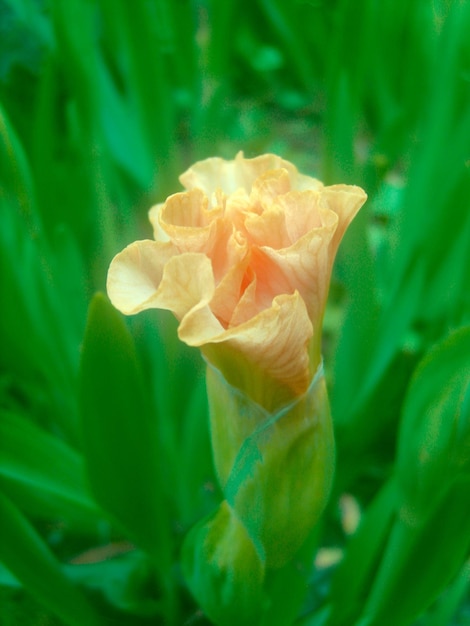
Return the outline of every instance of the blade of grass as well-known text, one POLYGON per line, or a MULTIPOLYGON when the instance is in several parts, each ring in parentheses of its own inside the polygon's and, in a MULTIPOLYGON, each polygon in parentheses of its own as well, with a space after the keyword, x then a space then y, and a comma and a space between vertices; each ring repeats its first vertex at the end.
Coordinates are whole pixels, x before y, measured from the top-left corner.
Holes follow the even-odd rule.
POLYGON ((92 626, 98 626, 101 622, 99 616, 83 595, 63 573, 59 563, 30 523, 6 496, 0 492, 0 517, 2 521, 2 531, 0 535, 0 559, 12 573, 37 600, 71 626, 82 626, 86 624, 92 626))
POLYGON ((363 612, 365 622, 370 626, 391 626, 410 623, 429 607, 444 587, 448 584, 461 568, 470 548, 470 536, 468 532, 468 520, 470 516, 469 481, 465 481, 452 487, 428 522, 423 526, 412 526, 407 520, 398 519, 392 531, 376 578, 363 612), (436 537, 441 537, 442 529, 446 530, 448 541, 436 541, 436 537))
POLYGON ((397 487, 394 480, 389 480, 382 488, 366 512, 356 533, 351 539, 343 560, 336 571, 332 582, 329 601, 331 608, 327 624, 331 626, 350 626, 361 612, 368 590, 369 586, 380 563, 381 556, 394 520, 397 497, 397 487))
POLYGON ((397 519, 390 534, 380 567, 364 609, 364 617, 371 626, 386 626, 401 623, 410 623, 432 604, 436 597, 457 573, 465 561, 470 544, 468 521, 470 517, 470 459, 468 455, 470 436, 470 364, 468 358, 470 347, 470 326, 456 331, 432 349, 418 367, 405 401, 399 443, 396 472, 400 494, 397 519), (446 531, 445 540, 442 536, 442 528, 446 531))
POLYGON ((465 599, 469 597, 470 587, 470 562, 467 562, 464 566, 454 582, 450 586, 439 599, 436 604, 436 609, 426 618, 426 626, 447 626, 452 623, 452 619, 458 608, 465 599))
POLYGON ((79 527, 83 524, 92 525, 98 522, 100 513, 89 494, 85 479, 83 460, 77 453, 59 440, 46 433, 23 417, 10 412, 0 411, 0 445, 2 461, 0 465, 0 475, 5 490, 13 501, 17 501, 16 495, 21 494, 22 509, 43 517, 54 516, 67 519, 68 523, 79 527))
POLYGON ((163 494, 163 465, 158 443, 157 421, 151 410, 150 391, 145 388, 132 338, 120 315, 103 295, 97 294, 92 301, 84 340, 80 376, 80 400, 85 458, 92 491, 98 502, 116 521, 132 540, 149 554, 155 565, 164 594, 168 619, 173 623, 175 609, 170 572, 172 546, 168 516, 168 506, 163 494))

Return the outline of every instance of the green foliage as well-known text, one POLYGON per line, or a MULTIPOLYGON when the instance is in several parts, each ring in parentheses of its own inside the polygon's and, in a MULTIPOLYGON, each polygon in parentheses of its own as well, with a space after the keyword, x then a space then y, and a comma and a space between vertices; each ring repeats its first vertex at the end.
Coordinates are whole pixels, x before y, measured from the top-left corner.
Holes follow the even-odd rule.
POLYGON ((352 540, 346 557, 338 569, 332 589, 332 613, 329 625, 351 624, 362 613, 360 624, 387 625, 411 623, 462 567, 470 549, 469 517, 470 513, 470 475, 469 470, 470 420, 470 326, 456 331, 430 351, 417 368, 405 399, 399 436, 394 483, 388 483, 366 512, 360 529, 352 540), (443 531, 446 537, 439 540, 443 531))
POLYGON ((97 502, 116 519, 130 537, 154 559, 163 578, 170 566, 167 508, 162 491, 163 468, 159 451, 155 417, 152 413, 140 371, 132 338, 121 317, 102 294, 97 294, 91 302, 88 322, 83 343, 80 373, 80 406, 82 419, 83 449, 91 487, 97 502))
POLYGON ((71 582, 62 571, 59 563, 28 520, 6 496, 2 494, 0 501, 0 508, 2 523, 2 531, 0 547, 0 554, 2 561, 16 577, 31 593, 63 619, 65 623, 78 626, 85 623, 93 626, 99 623, 97 615, 78 589, 71 582))
POLYGON ((4 411, 1 415, 0 426, 0 437, 2 441, 2 463, 0 467, 0 478, 3 489, 16 501, 21 503, 24 510, 33 515, 48 519, 60 516, 71 525, 95 524, 99 516, 99 512, 88 491, 82 459, 77 453, 62 441, 36 426, 29 420, 23 416, 4 411))
MULTIPOLYGON (((150 312, 127 322, 102 297, 110 258, 132 240, 151 237, 147 208, 179 189, 176 176, 196 159, 216 155, 231 157, 241 148, 249 156, 273 150, 328 183, 349 182, 364 186, 370 197, 342 243, 325 320, 324 352, 337 442, 337 469, 330 505, 304 553, 269 578, 264 624, 321 626, 461 626, 469 621, 470 383, 470 153, 470 5, 467 1, 283 0, 226 1, 0 0, 0 576, 1 623, 109 624, 207 624, 181 573, 182 546, 188 531, 204 533, 204 521, 220 503, 212 468, 203 367, 198 355, 178 343, 173 320, 150 312), (350 495, 362 514, 358 529, 350 528, 343 495, 350 495), (321 563, 335 549, 341 560, 327 567, 321 563), (309 556, 316 545, 319 553, 314 565, 309 556)), ((196 578, 202 593, 209 593, 195 562, 184 564, 186 576, 196 578)), ((249 588, 226 587, 241 607, 249 605, 249 588)))

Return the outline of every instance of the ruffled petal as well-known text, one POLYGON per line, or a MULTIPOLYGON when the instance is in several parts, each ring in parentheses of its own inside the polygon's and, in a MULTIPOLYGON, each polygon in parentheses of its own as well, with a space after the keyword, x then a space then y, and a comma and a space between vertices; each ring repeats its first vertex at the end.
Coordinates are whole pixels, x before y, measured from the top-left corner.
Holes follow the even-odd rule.
MULTIPOLYGON (((209 309, 208 305, 212 298, 215 288, 211 262, 203 253, 185 253, 173 257, 166 263, 161 281, 152 299, 152 306, 171 311, 179 320, 192 315, 197 311, 209 309)), ((215 327, 218 331, 221 327, 211 312, 215 327)))
POLYGON ((333 253, 336 254, 337 249, 346 230, 359 210, 367 200, 367 195, 362 188, 356 186, 340 184, 341 185, 334 185, 324 188, 321 195, 321 205, 337 214, 339 219, 337 228, 333 239, 334 245, 333 253))
POLYGON ((273 154, 262 155, 251 159, 245 159, 243 152, 239 152, 233 161, 227 161, 217 157, 206 159, 195 164, 180 176, 180 181, 185 188, 189 190, 195 188, 202 189, 210 197, 219 187, 225 194, 231 194, 242 188, 250 193, 255 180, 270 170, 285 168, 291 177, 298 178, 298 172, 294 165, 273 154))
POLYGON ((153 300, 161 281, 166 263, 177 252, 171 242, 164 243, 147 240, 135 242, 126 247, 122 252, 115 256, 108 271, 107 282, 107 291, 113 305, 123 313, 129 315, 155 306, 153 300))
POLYGON ((247 268, 249 257, 245 254, 239 256, 237 260, 236 256, 230 265, 227 263, 228 269, 216 286, 213 298, 211 302, 211 309, 224 326, 228 327, 233 317, 233 313, 239 302, 240 298, 240 294, 243 290, 243 283, 247 268))
POLYGON ((204 193, 197 188, 189 192, 183 192, 175 194, 169 197, 166 202, 151 209, 149 217, 154 227, 154 235, 157 240, 171 240, 180 252, 193 252, 204 251, 210 240, 214 238, 214 231, 217 227, 217 222, 224 210, 220 207, 209 209, 208 200, 204 193))
POLYGON ((269 209, 278 196, 288 193, 291 189, 292 180, 289 173, 285 168, 271 170, 266 172, 257 178, 253 183, 252 191, 250 199, 254 206, 259 208, 259 210, 269 209))
MULTIPOLYGON (((321 192, 317 190, 312 190, 298 191, 296 190, 278 198, 277 203, 279 210, 283 212, 285 216, 286 228, 290 244, 293 244, 306 234, 314 229, 322 226, 324 222, 321 213, 321 192)), ((264 245, 270 245, 265 243, 264 245)))
POLYGON ((264 268, 256 270, 259 281, 263 280, 263 289, 269 292, 279 293, 280 288, 286 293, 298 290, 305 302, 311 319, 315 322, 321 320, 326 302, 334 256, 331 252, 331 246, 335 233, 338 221, 338 217, 332 212, 328 212, 323 215, 325 224, 320 227, 312 229, 290 247, 278 250, 266 246, 259 249, 257 256, 258 267, 264 268))
POLYGON ((128 314, 154 307, 168 309, 180 320, 179 335, 187 344, 200 347, 208 360, 221 370, 230 382, 247 392, 264 407, 274 408, 304 392, 320 359, 320 331, 334 258, 344 232, 367 197, 361 188, 347 185, 324 186, 319 180, 300 174, 292 164, 271 153, 248 160, 240 152, 232 162, 214 158, 197 163, 179 178, 187 191, 175 194, 151 209, 149 215, 156 241, 137 241, 114 258, 108 274, 108 293, 116 307, 128 314))
POLYGON ((304 302, 299 293, 288 295, 282 295, 275 298, 270 308, 263 311, 243 324, 210 336, 208 332, 201 334, 201 327, 206 318, 201 317, 196 326, 192 318, 190 325, 186 318, 182 320, 178 331, 180 339, 189 345, 200 347, 210 362, 221 371, 230 383, 243 389, 256 401, 266 408, 278 407, 306 390, 312 377, 309 360, 309 345, 313 332, 312 326, 304 302))
POLYGON ((248 216, 245 221, 245 229, 250 242, 256 245, 267 245, 276 248, 282 248, 292 244, 286 226, 286 217, 284 211, 277 203, 274 203, 260 215, 254 214, 248 216))

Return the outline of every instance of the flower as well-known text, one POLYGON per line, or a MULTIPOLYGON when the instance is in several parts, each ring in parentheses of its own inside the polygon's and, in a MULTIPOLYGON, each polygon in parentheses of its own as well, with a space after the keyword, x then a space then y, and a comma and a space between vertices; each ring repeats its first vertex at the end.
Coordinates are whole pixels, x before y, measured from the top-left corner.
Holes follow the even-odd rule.
POLYGON ((189 345, 200 347, 207 360, 221 372, 229 383, 242 391, 268 411, 278 409, 306 392, 320 364, 321 326, 334 258, 344 232, 367 197, 360 187, 345 185, 324 186, 320 181, 299 173, 294 165, 271 153, 247 160, 240 151, 232 162, 214 157, 197 163, 179 178, 186 190, 171 196, 163 203, 152 208, 149 215, 155 239, 133 242, 113 259, 108 274, 107 290, 112 303, 126 315, 153 308, 169 309, 179 319, 179 338, 189 345))
POLYGON ((240 152, 232 162, 215 157, 195 164, 179 178, 186 189, 149 210, 155 239, 133 242, 113 259, 108 274, 107 290, 113 304, 126 315, 153 308, 170 309, 179 320, 179 339, 200 348, 208 363, 206 377, 215 471, 224 497, 218 508, 193 527, 184 541, 182 567, 189 586, 207 615, 220 624, 246 623, 259 623, 270 592, 266 573, 282 567, 300 551, 324 509, 331 487, 334 465, 334 437, 321 358, 321 328, 334 258, 345 230, 367 197, 360 187, 344 185, 325 186, 316 179, 300 174, 292 164, 271 153, 248 160, 240 152))

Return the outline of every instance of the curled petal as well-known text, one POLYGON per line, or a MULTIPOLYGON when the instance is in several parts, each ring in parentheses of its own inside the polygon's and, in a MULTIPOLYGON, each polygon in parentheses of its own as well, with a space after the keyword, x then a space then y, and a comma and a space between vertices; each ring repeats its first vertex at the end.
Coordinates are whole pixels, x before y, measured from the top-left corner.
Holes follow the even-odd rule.
POLYGON ((335 214, 330 213, 325 216, 326 225, 313 229, 302 237, 292 246, 279 250, 275 250, 267 246, 260 249, 255 262, 264 268, 256 273, 264 279, 263 287, 268 293, 277 292, 282 288, 284 292, 298 290, 305 301, 311 319, 316 321, 321 318, 325 307, 334 255, 331 254, 331 245, 335 232, 338 220, 335 214))
POLYGON ((165 264, 176 252, 171 242, 164 243, 147 240, 135 242, 126 247, 122 252, 115 256, 109 268, 107 280, 107 291, 113 305, 126 315, 133 314, 146 309, 155 307, 154 297, 163 275, 165 264))
POLYGON ((242 285, 245 277, 249 257, 246 254, 234 259, 226 273, 222 275, 219 283, 217 284, 211 304, 211 309, 225 327, 229 326, 233 317, 234 311, 238 305, 240 300, 240 293, 243 289, 242 285))
POLYGON ((288 193, 291 189, 291 177, 285 168, 268 171, 254 181, 251 195, 251 199, 253 203, 263 209, 269 208, 278 196, 288 193))
POLYGON ((322 192, 321 205, 337 214, 339 219, 337 228, 334 237, 334 255, 346 230, 359 210, 367 199, 367 195, 361 188, 356 186, 339 184, 325 187, 322 192))
POLYGON ((194 311, 190 319, 183 318, 178 331, 180 339, 189 345, 199 346, 210 362, 221 371, 230 383, 245 390, 255 401, 266 407, 274 407, 279 406, 307 390, 311 377, 308 349, 313 331, 303 299, 296 292, 289 295, 282 295, 275 298, 270 307, 244 323, 210 336, 207 330, 207 320, 204 312, 194 311), (195 325, 196 315, 199 321, 195 325))
POLYGON ((284 213, 289 242, 289 245, 293 244, 302 237, 314 229, 321 227, 324 223, 324 218, 321 213, 321 199, 322 195, 320 191, 316 190, 295 191, 277 198, 277 205, 280 211, 284 213))
MULTIPOLYGON (((198 253, 185 253, 173 257, 166 263, 161 281, 152 299, 152 306, 170 311, 180 320, 205 311, 209 311, 208 305, 214 293, 215 287, 211 263, 205 255, 198 253)), ((221 327, 211 313, 210 318, 217 330, 221 327)))
POLYGON ((223 214, 221 209, 209 209, 207 196, 200 190, 196 189, 189 192, 175 194, 169 197, 165 203, 152 208, 148 216, 154 228, 154 235, 157 240, 171 240, 180 252, 199 251, 204 250, 208 245, 209 241, 214 239, 214 231, 217 227, 217 219, 223 214))
POLYGON ((273 203, 270 208, 265 210, 261 215, 254 214, 247 217, 245 221, 245 228, 250 242, 256 245, 267 245, 276 248, 280 248, 287 247, 291 242, 286 225, 286 217, 284 212, 278 204, 273 203))

